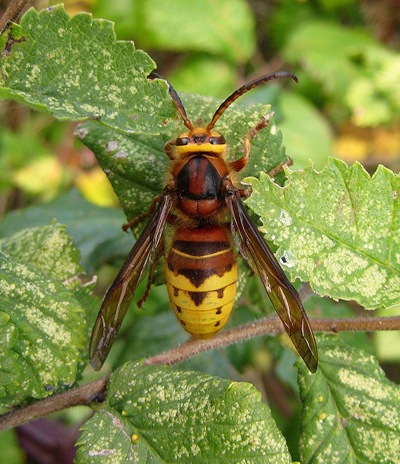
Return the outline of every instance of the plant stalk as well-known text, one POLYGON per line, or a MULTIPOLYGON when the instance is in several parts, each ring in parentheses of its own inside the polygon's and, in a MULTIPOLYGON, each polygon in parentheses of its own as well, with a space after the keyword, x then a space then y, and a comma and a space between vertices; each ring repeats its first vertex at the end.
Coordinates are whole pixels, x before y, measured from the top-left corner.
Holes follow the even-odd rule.
MULTIPOLYGON (((144 363, 145 365, 166 364, 176 364, 203 352, 227 346, 240 341, 263 335, 277 335, 285 332, 282 324, 276 316, 271 316, 221 333, 209 340, 191 340, 177 347, 149 358, 144 363)), ((36 402, 28 406, 14 409, 0 416, 0 432, 15 427, 44 416, 70 407, 82 405, 89 405, 95 402, 97 398, 102 398, 107 386, 110 376, 107 375, 81 386, 36 402)), ((343 331, 359 331, 400 330, 400 315, 395 317, 379 318, 372 317, 364 318, 329 319, 310 319, 311 326, 315 332, 336 333, 343 331)))

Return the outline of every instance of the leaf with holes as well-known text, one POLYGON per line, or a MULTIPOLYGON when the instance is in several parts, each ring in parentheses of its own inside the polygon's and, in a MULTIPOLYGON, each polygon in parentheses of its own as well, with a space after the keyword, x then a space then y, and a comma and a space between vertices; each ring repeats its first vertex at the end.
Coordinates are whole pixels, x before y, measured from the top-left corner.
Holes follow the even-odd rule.
POLYGON ((279 246, 278 255, 282 265, 293 276, 309 282, 317 293, 330 296, 336 299, 355 300, 368 309, 393 306, 400 303, 400 178, 381 165, 372 177, 357 163, 350 167, 338 160, 332 159, 320 173, 309 166, 304 171, 294 172, 287 171, 288 183, 284 188, 279 187, 264 174, 259 180, 247 179, 253 188, 253 193, 246 203, 260 216, 263 223, 262 231, 279 246))

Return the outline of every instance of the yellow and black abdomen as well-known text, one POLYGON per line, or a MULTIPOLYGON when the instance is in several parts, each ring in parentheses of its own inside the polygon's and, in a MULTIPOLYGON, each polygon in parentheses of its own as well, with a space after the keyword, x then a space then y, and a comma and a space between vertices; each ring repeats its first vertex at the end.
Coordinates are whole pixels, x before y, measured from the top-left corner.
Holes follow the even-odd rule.
POLYGON ((207 338, 211 337, 222 328, 227 321, 231 312, 236 292, 237 278, 236 256, 232 248, 230 231, 228 226, 208 226, 194 229, 186 228, 177 228, 174 234, 171 248, 167 255, 166 264, 166 279, 168 291, 172 307, 177 318, 186 331, 196 338, 207 338))

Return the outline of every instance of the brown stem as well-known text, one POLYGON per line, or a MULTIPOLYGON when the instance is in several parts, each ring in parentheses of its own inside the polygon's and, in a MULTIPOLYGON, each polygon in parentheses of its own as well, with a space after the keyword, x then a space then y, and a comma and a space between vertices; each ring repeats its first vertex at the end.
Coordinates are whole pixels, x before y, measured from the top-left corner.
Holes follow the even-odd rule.
POLYGON ((3 15, 0 20, 0 34, 4 31, 10 22, 14 22, 22 12, 27 4, 30 0, 13 0, 9 5, 7 9, 3 15))
MULTIPOLYGON (((239 327, 219 334, 213 338, 208 340, 191 340, 175 348, 159 354, 146 360, 144 364, 175 364, 206 351, 220 348, 248 339, 263 335, 277 335, 285 332, 281 321, 275 316, 271 316, 239 327)), ((400 316, 395 317, 379 318, 370 317, 366 318, 326 319, 316 319, 310 320, 311 326, 315 332, 330 332, 337 333, 341 331, 366 331, 389 330, 400 330, 400 316)))
MULTIPOLYGON (((276 335, 284 332, 283 325, 275 315, 222 333, 209 340, 191 340, 178 347, 152 357, 145 361, 145 365, 162 364, 172 364, 180 362, 202 352, 222 347, 261 335, 276 335)), ((104 376, 94 381, 66 392, 58 394, 22 408, 16 408, 0 417, 0 431, 15 427, 48 414, 74 406, 83 405, 88 405, 94 401, 96 396, 105 391, 110 376, 104 376)), ((321 332, 360 331, 395 330, 400 330, 400 316, 384 318, 331 319, 314 319, 310 321, 314 331, 321 332)))
POLYGON ((104 376, 94 381, 66 392, 58 394, 37 402, 25 407, 14 409, 0 416, 0 431, 15 427, 25 423, 39 418, 48 414, 62 410, 70 407, 82 405, 88 405, 94 401, 95 397, 105 390, 110 376, 104 376))

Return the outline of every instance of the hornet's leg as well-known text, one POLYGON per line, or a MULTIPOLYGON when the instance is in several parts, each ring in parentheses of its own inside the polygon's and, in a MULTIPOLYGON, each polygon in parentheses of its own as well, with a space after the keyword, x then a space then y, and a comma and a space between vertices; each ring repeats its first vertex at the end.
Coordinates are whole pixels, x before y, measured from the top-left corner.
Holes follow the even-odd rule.
POLYGON ((164 247, 162 241, 161 241, 155 252, 156 254, 154 259, 151 264, 148 277, 147 282, 146 288, 144 293, 140 299, 137 304, 137 305, 140 309, 144 303, 147 299, 153 282, 156 266, 160 256, 162 256, 164 252, 164 247))
POLYGON ((155 211, 156 204, 160 201, 162 195, 157 195, 159 196, 155 197, 151 203, 149 209, 144 212, 140 214, 125 224, 123 224, 122 228, 125 232, 129 229, 131 229, 144 219, 155 211))
POLYGON ((285 166, 290 166, 294 163, 293 162, 292 158, 288 157, 287 161, 283 162, 282 162, 274 168, 268 173, 270 177, 274 177, 277 174, 282 171, 285 166))
POLYGON ((244 155, 240 158, 230 163, 230 167, 237 172, 241 171, 247 164, 250 158, 251 150, 251 141, 257 134, 261 130, 268 126, 271 119, 274 113, 272 112, 266 115, 260 122, 257 126, 251 129, 247 134, 244 141, 244 155))

